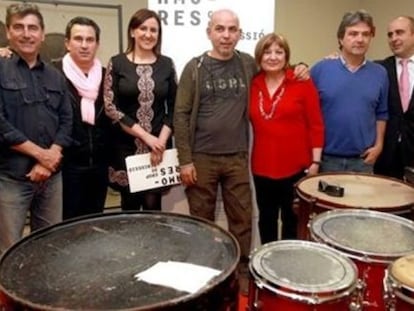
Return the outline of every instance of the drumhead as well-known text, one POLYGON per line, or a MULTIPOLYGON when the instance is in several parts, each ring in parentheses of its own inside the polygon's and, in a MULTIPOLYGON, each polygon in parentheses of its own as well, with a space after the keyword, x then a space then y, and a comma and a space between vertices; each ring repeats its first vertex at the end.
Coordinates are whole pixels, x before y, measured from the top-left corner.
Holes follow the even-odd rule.
POLYGON ((240 252, 238 245, 233 236, 214 224, 197 218, 176 214, 142 212, 144 213, 114 213, 67 222, 37 232, 25 238, 4 253, 0 261, 0 289, 16 301, 37 310, 114 310, 157 310, 160 306, 177 305, 191 300, 220 283, 233 273, 239 260, 240 252), (195 264, 220 270, 222 272, 196 294, 190 294, 166 287, 153 285, 136 279, 135 274, 144 271, 158 262, 175 261, 195 264))
POLYGON ((314 295, 336 292, 348 289, 356 282, 357 272, 355 265, 347 258, 334 250, 323 245, 312 242, 295 240, 296 241, 285 240, 266 244, 252 252, 251 258, 249 266, 251 272, 266 283, 276 288, 282 287, 290 292, 305 293, 311 293, 314 295))
POLYGON ((370 209, 387 211, 388 209, 411 208, 414 202, 414 187, 396 179, 370 174, 344 173, 323 173, 315 176, 311 176, 303 178, 297 183, 296 187, 298 195, 307 201, 311 198, 316 199, 318 203, 329 205, 333 207, 352 208, 370 209), (344 188, 344 197, 334 197, 318 191, 318 184, 320 180, 327 182, 328 184, 337 185, 344 188))
POLYGON ((324 243, 340 251, 344 252, 349 256, 353 256, 363 261, 370 261, 389 262, 414 251, 414 222, 404 218, 383 212, 352 209, 339 209, 325 212, 314 217, 310 223, 310 231, 313 239, 324 243))
POLYGON ((398 259, 394 262, 391 264, 390 273, 393 278, 398 282, 403 285, 411 288, 414 290, 414 254, 406 256, 405 256, 398 259))

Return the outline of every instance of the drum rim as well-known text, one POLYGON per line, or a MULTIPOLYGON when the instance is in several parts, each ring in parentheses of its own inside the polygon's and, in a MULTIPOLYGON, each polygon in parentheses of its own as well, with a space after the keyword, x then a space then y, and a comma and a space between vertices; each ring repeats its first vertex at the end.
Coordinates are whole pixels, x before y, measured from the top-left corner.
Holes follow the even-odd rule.
POLYGON ((407 225, 407 227, 411 227, 414 232, 414 222, 404 218, 395 215, 391 213, 387 213, 373 210, 357 209, 339 209, 335 210, 330 210, 319 214, 312 218, 309 223, 309 229, 312 239, 320 243, 323 243, 337 250, 346 256, 365 262, 382 263, 389 263, 400 257, 413 253, 414 249, 407 251, 403 251, 396 253, 378 253, 361 250, 339 244, 329 236, 323 233, 318 235, 315 231, 315 223, 320 222, 325 218, 332 218, 338 214, 360 216, 375 216, 379 218, 388 219, 386 220, 393 219, 398 223, 407 225))
MULTIPOLYGON (((85 216, 73 218, 38 230, 18 241, 5 251, 0 257, 0 269, 6 257, 11 255, 15 249, 35 238, 37 239, 52 232, 59 230, 60 228, 74 225, 80 222, 86 222, 89 220, 107 218, 120 218, 129 216, 133 216, 137 217, 145 215, 153 215, 174 217, 180 219, 185 219, 197 221, 221 231, 225 235, 229 236, 233 243, 236 252, 235 257, 237 260, 226 270, 214 278, 214 283, 209 283, 195 294, 187 293, 184 295, 167 301, 148 305, 141 307, 137 307, 118 309, 115 311, 142 311, 162 309, 169 306, 181 303, 185 303, 196 299, 207 293, 218 285, 223 283, 235 272, 241 253, 240 247, 234 235, 230 232, 225 230, 215 223, 201 217, 171 212, 145 211, 122 211, 120 212, 113 212, 105 214, 93 214, 85 216)), ((35 310, 50 311, 74 311, 80 309, 65 308, 54 306, 49 306, 25 300, 6 289, 0 279, 0 292, 9 299, 21 305, 35 310)), ((101 309, 104 310, 112 310, 110 309, 101 309)))
POLYGON ((314 301, 308 304, 314 304, 319 300, 331 301, 347 295, 357 286, 358 274, 358 270, 354 262, 336 250, 328 246, 316 242, 300 240, 282 240, 268 243, 253 250, 250 256, 249 267, 250 273, 254 276, 254 280, 262 286, 268 289, 268 290, 289 298, 292 294, 300 299, 314 301), (314 286, 295 288, 292 285, 285 282, 276 283, 266 278, 266 275, 262 275, 254 264, 254 256, 258 256, 259 253, 263 253, 267 250, 275 246, 280 246, 281 249, 287 249, 293 245, 300 249, 307 248, 325 252, 325 254, 334 255, 339 262, 353 274, 348 283, 344 282, 337 282, 336 288, 327 289, 326 287, 322 290, 319 286, 314 286))
POLYGON ((354 209, 369 210, 389 212, 393 213, 398 212, 410 211, 413 207, 414 202, 407 202, 406 204, 394 206, 384 207, 377 207, 373 206, 368 207, 354 206, 349 204, 343 203, 333 202, 323 198, 312 196, 312 194, 306 192, 302 189, 300 189, 300 184, 304 182, 309 179, 318 178, 322 178, 325 176, 346 175, 347 176, 360 176, 378 179, 385 179, 402 184, 414 190, 414 185, 409 184, 402 181, 396 178, 382 175, 365 173, 347 172, 326 172, 324 173, 320 173, 316 175, 313 175, 302 177, 295 185, 296 192, 299 197, 307 202, 315 201, 315 205, 322 207, 328 210, 333 210, 337 208, 346 209, 354 209))

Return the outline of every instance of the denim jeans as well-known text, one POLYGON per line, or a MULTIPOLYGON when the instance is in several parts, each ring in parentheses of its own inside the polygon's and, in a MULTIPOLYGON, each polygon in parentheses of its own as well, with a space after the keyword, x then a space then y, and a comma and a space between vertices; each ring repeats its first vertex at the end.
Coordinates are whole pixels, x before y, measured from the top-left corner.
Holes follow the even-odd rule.
POLYGON ((62 188, 61 173, 59 172, 43 182, 38 183, 34 183, 30 181, 23 181, 12 179, 7 176, 0 174, 0 254, 16 242, 22 237, 26 218, 28 211, 30 211, 30 227, 32 231, 57 223, 62 220, 62 188))
POLYGON ((349 158, 324 155, 322 157, 322 161, 320 169, 320 172, 343 172, 347 171, 352 172, 373 173, 373 165, 368 164, 364 163, 364 159, 355 157, 349 158))
POLYGON ((228 222, 229 231, 234 234, 240 245, 241 251, 241 260, 247 260, 250 253, 252 225, 252 201, 249 177, 248 158, 247 153, 241 152, 236 154, 224 155, 212 155, 197 153, 192 155, 197 174, 197 180, 196 184, 186 188, 186 193, 189 204, 190 214, 214 221, 218 188, 219 183, 221 187, 224 207, 228 222))

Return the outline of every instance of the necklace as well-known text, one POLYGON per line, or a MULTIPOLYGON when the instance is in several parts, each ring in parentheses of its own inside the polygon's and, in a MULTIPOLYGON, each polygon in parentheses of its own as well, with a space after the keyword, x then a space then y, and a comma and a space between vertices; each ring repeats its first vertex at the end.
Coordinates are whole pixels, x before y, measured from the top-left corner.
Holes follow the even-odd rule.
POLYGON ((283 96, 285 89, 285 87, 283 86, 276 98, 272 101, 270 113, 267 113, 264 109, 264 105, 263 94, 261 90, 259 93, 259 110, 262 117, 266 120, 268 120, 272 118, 275 112, 276 107, 277 105, 280 101, 282 96, 283 96))

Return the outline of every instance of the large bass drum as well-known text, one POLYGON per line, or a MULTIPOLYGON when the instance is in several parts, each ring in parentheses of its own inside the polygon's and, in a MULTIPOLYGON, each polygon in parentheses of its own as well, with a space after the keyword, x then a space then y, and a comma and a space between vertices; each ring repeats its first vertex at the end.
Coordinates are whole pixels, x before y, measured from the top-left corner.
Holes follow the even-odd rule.
POLYGON ((78 219, 53 226, 34 233, 23 239, 5 252, 0 260, 0 291, 4 305, 2 310, 48 310, 52 311, 73 310, 172 310, 176 311, 189 310, 235 310, 238 293, 238 287, 235 274, 240 254, 239 246, 233 236, 214 224, 197 218, 177 214, 142 212, 144 213, 116 213, 78 219), (136 274, 146 270, 155 264, 169 261, 192 264, 219 270, 219 274, 195 293, 191 293, 159 285, 152 285, 136 278, 136 274))

